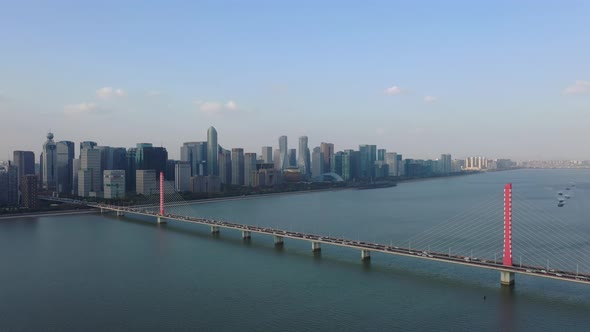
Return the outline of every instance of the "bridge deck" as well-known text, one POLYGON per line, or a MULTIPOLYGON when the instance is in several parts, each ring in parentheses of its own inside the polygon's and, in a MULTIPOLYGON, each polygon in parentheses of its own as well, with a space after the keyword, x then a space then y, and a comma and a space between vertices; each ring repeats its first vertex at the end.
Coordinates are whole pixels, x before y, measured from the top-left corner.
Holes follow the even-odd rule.
POLYGON ((567 271, 545 270, 539 267, 529 266, 505 266, 500 263, 486 260, 462 256, 394 246, 350 240, 326 236, 254 226, 201 218, 166 214, 162 216, 155 211, 141 210, 136 208, 89 204, 89 206, 102 209, 153 217, 162 217, 166 219, 190 223, 244 231, 306 241, 370 251, 442 262, 521 274, 585 284, 590 284, 590 275, 567 271))

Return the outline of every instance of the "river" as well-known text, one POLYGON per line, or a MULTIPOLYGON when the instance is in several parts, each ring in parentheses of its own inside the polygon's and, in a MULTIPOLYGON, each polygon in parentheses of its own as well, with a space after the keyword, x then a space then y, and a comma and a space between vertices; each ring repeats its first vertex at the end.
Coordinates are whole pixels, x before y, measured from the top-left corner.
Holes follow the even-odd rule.
MULTIPOLYGON (((204 331, 427 331, 587 331, 590 327, 590 286, 518 275, 514 288, 500 287, 499 272, 374 253, 370 264, 361 264, 358 250, 324 246, 320 255, 312 254, 309 243, 286 239, 283 248, 274 248, 271 237, 253 234, 251 241, 243 241, 238 232, 222 230, 219 236, 210 235, 208 227, 171 222, 166 225, 156 225, 154 220, 106 215, 74 215, 8 219, 0 222, 0 331, 130 331, 193 330, 204 331)), ((512 181, 516 195, 549 216, 577 230, 579 235, 590 238, 590 170, 518 170, 414 182, 400 183, 397 187, 371 190, 348 190, 253 198, 172 208, 171 212, 186 213, 238 222, 376 242, 401 244, 485 201, 501 197, 503 184, 512 181), (556 207, 556 193, 573 184, 572 197, 563 208, 556 207)))

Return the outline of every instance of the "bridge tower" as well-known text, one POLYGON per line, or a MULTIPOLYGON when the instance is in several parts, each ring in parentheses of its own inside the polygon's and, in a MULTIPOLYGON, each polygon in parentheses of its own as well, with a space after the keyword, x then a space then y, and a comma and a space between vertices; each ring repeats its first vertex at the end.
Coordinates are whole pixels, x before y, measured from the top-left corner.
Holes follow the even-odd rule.
MULTIPOLYGON (((512 255, 512 183, 507 183, 504 188, 504 235, 503 258, 503 265, 511 267, 513 266, 512 255)), ((501 285, 514 285, 514 272, 508 271, 501 271, 501 285)))
POLYGON ((159 203, 160 201, 158 218, 157 220, 158 224, 167 223, 166 219, 164 217, 165 213, 164 206, 164 173, 160 171, 160 198, 159 203))

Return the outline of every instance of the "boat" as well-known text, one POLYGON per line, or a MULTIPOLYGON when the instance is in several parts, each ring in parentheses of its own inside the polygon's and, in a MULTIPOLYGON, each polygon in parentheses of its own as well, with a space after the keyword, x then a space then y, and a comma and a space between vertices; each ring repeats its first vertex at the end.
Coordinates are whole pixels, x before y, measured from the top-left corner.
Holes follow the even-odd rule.
POLYGON ((563 195, 563 192, 559 191, 558 194, 559 196, 563 195))
POLYGON ((563 201, 560 201, 557 206, 559 207, 563 207, 565 205, 563 201))
POLYGON ((572 197, 568 194, 567 194, 563 196, 567 199, 570 199, 572 197))

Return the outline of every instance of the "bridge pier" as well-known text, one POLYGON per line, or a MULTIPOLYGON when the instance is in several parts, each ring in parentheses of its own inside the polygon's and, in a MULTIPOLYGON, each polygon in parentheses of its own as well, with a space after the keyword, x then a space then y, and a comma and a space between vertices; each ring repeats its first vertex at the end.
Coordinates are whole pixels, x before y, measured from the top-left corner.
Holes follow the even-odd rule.
POLYGON ((321 245, 320 247, 321 243, 319 242, 312 242, 312 252, 317 252, 321 251, 321 245))
POLYGON ((282 246, 284 243, 283 237, 281 236, 275 235, 274 237, 273 235, 274 241, 274 245, 277 246, 282 246))
POLYGON ((157 223, 160 224, 166 224, 167 222, 167 220, 162 216, 158 216, 157 219, 157 223))
POLYGON ((124 216, 124 215, 123 211, 117 210, 116 212, 116 216, 124 216))
POLYGON ((251 232, 249 231, 242 231, 242 238, 245 239, 251 239, 251 232))
POLYGON ((214 234, 219 234, 220 230, 219 232, 219 226, 211 226, 211 233, 214 234))
POLYGON ((368 250, 363 250, 365 249, 361 250, 361 259, 362 261, 366 261, 370 260, 371 256, 370 255, 370 251, 368 250))
POLYGON ((500 271, 501 275, 501 285, 507 286, 511 286, 514 285, 515 281, 515 274, 514 272, 504 271, 500 271))

